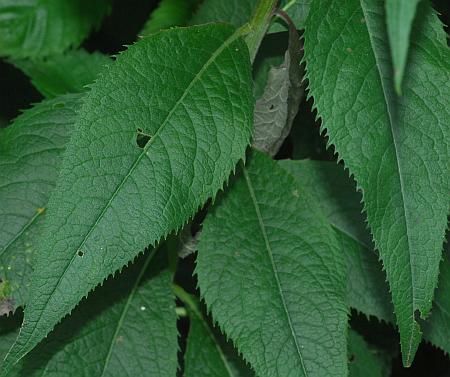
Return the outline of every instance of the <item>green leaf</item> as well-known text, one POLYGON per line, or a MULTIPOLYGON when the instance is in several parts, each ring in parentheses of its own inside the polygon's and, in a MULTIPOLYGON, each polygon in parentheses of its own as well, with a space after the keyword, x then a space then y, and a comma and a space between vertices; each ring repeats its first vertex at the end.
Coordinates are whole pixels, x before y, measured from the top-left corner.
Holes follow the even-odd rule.
POLYGON ((204 221, 202 233, 200 237, 196 271, 200 290, 213 317, 259 376, 343 376, 347 373, 346 344, 347 312, 345 298, 346 271, 344 258, 339 254, 339 246, 332 230, 313 199, 299 187, 294 178, 268 157, 256 151, 251 156, 250 161, 204 221))
POLYGON ((75 310, 69 318, 55 328, 54 332, 15 367, 9 377, 21 376, 38 377, 81 376, 97 377, 104 376, 175 376, 178 365, 177 360, 177 350, 178 346, 174 297, 170 289, 171 275, 168 270, 163 268, 165 263, 162 253, 154 257, 155 250, 140 257, 135 263, 113 279, 109 279, 75 310))
POLYGON ((390 366, 387 358, 377 350, 372 347, 365 341, 363 337, 351 329, 349 332, 348 344, 349 360, 349 377, 385 377, 390 376, 390 366))
POLYGON ((295 28, 291 27, 289 33, 289 46, 285 54, 284 62, 280 66, 270 69, 265 90, 261 98, 256 102, 254 116, 253 146, 258 149, 272 156, 275 156, 285 139, 289 134, 300 103, 303 97, 304 93, 302 86, 303 70, 300 64, 301 60, 301 47, 298 34, 295 28))
POLYGON ((341 243, 341 250, 347 254, 348 271, 347 276, 347 294, 349 306, 354 308, 366 314, 375 316, 386 321, 393 321, 393 309, 390 303, 391 299, 385 283, 386 279, 373 248, 370 237, 364 225, 365 220, 362 214, 361 195, 356 192, 356 186, 354 181, 350 179, 342 167, 333 162, 302 160, 298 161, 290 160, 283 160, 278 162, 282 167, 291 173, 302 187, 314 196, 322 211, 335 231, 337 236, 341 243))
POLYGON ((401 340, 404 365, 411 364, 421 337, 417 318, 427 316, 431 308, 433 293, 436 286, 443 239, 447 224, 450 165, 448 150, 450 97, 446 94, 450 87, 450 51, 447 46, 445 33, 439 20, 428 4, 422 4, 417 18, 410 49, 410 62, 405 73, 403 97, 397 97, 393 91, 392 68, 388 51, 383 5, 379 1, 371 0, 356 1, 318 0, 313 3, 309 15, 305 35, 305 52, 310 91, 331 143, 356 179, 362 191, 369 224, 386 270, 391 289, 401 340))
MULTIPOLYGON (((374 252, 370 242, 370 236, 363 226, 363 219, 361 215, 362 207, 360 200, 360 195, 355 192, 355 183, 348 176, 341 166, 331 162, 303 160, 299 161, 283 160, 278 163, 295 176, 299 183, 312 194, 320 205, 323 212, 336 231, 342 243, 341 249, 347 253, 348 273, 347 294, 349 306, 363 313, 388 322, 394 322, 392 305, 390 301, 388 287, 385 281, 385 275, 382 270, 382 266, 378 260, 378 255, 374 252)), ((449 243, 441 263, 438 289, 436 290, 432 313, 426 321, 422 321, 425 339, 450 354, 450 333, 448 323, 450 323, 450 256, 449 243)))
POLYGON ((85 91, 87 85, 93 82, 104 67, 112 62, 110 58, 98 52, 90 53, 81 49, 67 52, 64 54, 56 55, 45 58, 29 60, 30 59, 9 59, 12 63, 30 77, 32 83, 43 95, 49 98, 55 97, 62 94, 85 91))
POLYGON ((161 0, 158 5, 158 6, 151 14, 147 22, 146 22, 140 35, 147 36, 155 33, 161 30, 176 26, 185 26, 189 19, 190 19, 197 4, 198 0, 161 0))
POLYGON ((236 350, 230 342, 227 342, 223 335, 213 326, 202 310, 196 297, 189 295, 177 286, 175 292, 186 305, 190 320, 186 351, 184 357, 184 377, 195 377, 199 376, 204 377, 246 377, 255 376, 251 370, 239 356, 236 350))
POLYGON ((394 71, 394 81, 396 92, 400 95, 403 76, 407 61, 410 35, 413 22, 419 0, 386 0, 385 4, 386 10, 386 19, 387 31, 389 39, 391 55, 394 71))
POLYGON ((211 22, 216 22, 220 21, 229 23, 237 27, 244 25, 250 18, 255 7, 259 0, 229 0, 225 1, 221 0, 205 0, 198 8, 190 22, 191 25, 201 24, 211 22))
POLYGON ((215 195, 244 153, 249 142, 252 123, 253 104, 248 49, 231 26, 210 24, 199 27, 173 29, 144 38, 124 52, 100 77, 85 96, 74 134, 68 146, 57 186, 49 202, 46 226, 39 243, 39 255, 31 288, 33 300, 26 306, 24 324, 20 335, 4 366, 4 371, 28 352, 94 287, 133 258, 148 245, 152 245, 186 223, 207 200, 215 195))
POLYGON ((12 56, 17 58, 34 57, 39 57, 57 54, 71 47, 77 47, 89 33, 92 29, 98 27, 102 19, 110 10, 110 0, 66 0, 62 1, 54 0, 3 0, 0 5, 0 51, 0 56, 12 56))
POLYGON ((36 246, 37 239, 43 229, 42 225, 48 199, 56 181, 61 163, 61 157, 74 127, 75 113, 80 104, 80 95, 69 95, 44 101, 27 110, 8 127, 0 131, 0 275, 3 294, 0 294, 0 301, 4 303, 9 301, 12 309, 24 304, 27 294, 36 246), (4 292, 7 285, 10 293, 4 292))

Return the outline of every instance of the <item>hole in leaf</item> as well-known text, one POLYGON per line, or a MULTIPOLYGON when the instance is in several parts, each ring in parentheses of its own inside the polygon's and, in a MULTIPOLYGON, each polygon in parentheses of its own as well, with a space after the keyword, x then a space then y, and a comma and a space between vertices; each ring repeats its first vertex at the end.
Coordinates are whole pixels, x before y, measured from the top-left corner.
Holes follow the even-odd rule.
POLYGON ((82 250, 78 250, 77 254, 79 257, 83 257, 84 256, 84 252, 82 250))
POLYGON ((140 149, 144 148, 151 138, 151 136, 145 133, 144 133, 142 129, 138 128, 137 130, 136 139, 136 144, 140 149))
POLYGON ((269 110, 273 110, 274 109, 274 105, 272 103, 269 108, 269 110))
POLYGON ((355 358, 355 355, 354 354, 350 354, 348 358, 348 359, 350 363, 354 362, 355 358))

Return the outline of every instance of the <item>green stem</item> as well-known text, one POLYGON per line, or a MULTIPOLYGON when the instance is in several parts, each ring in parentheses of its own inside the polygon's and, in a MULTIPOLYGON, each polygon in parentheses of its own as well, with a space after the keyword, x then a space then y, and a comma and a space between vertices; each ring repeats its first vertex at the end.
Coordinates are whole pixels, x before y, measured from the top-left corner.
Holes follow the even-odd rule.
POLYGON ((196 302, 196 299, 192 295, 187 292, 181 287, 179 285, 173 284, 172 285, 172 290, 177 297, 192 311, 196 313, 197 316, 202 317, 200 310, 196 302))
POLYGON ((278 0, 260 0, 256 6, 250 21, 239 29, 239 33, 243 36, 247 44, 250 54, 250 61, 253 63, 260 45, 269 26, 275 10, 278 0))

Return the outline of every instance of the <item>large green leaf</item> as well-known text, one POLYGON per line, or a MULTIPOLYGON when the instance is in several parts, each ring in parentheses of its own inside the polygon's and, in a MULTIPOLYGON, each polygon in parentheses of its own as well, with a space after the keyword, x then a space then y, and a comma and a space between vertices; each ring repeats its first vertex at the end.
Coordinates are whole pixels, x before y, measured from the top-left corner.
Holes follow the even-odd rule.
POLYGON ((345 298, 346 273, 345 260, 339 252, 339 245, 331 228, 321 213, 315 200, 301 189, 293 177, 268 157, 255 150, 248 164, 206 218, 200 238, 196 269, 200 290, 214 319, 231 339, 259 376, 343 376, 347 373, 346 344, 347 312, 345 298))
POLYGON ((0 4, 0 55, 7 55, 19 58, 45 56, 59 53, 70 47, 77 47, 94 27, 98 27, 102 19, 110 11, 110 0, 63 0, 3 0, 0 4))
MULTIPOLYGON (((168 270, 163 269, 164 261, 161 254, 155 257, 153 251, 141 257, 130 267, 117 276, 108 280, 75 310, 69 318, 55 328, 54 332, 30 354, 15 366, 9 377, 23 376, 34 377, 87 376, 91 377, 112 376, 175 376, 177 368, 177 330, 174 298, 170 288, 171 276, 168 270)), ((8 341, 8 337, 1 337, 0 342, 1 346, 8 341)))
POLYGON ((187 339, 187 346, 184 358, 184 377, 247 377, 254 376, 253 372, 250 368, 239 356, 236 350, 233 346, 213 325, 202 309, 200 304, 194 296, 188 294, 179 287, 175 287, 175 292, 185 304, 189 315, 189 333, 187 339))
MULTIPOLYGON (((363 313, 388 322, 394 322, 392 305, 390 301, 388 288, 380 262, 370 242, 370 236, 364 227, 363 219, 361 215, 362 207, 359 194, 355 192, 355 182, 350 179, 342 167, 331 162, 303 160, 299 161, 283 160, 278 163, 293 175, 303 187, 314 195, 322 210, 336 231, 342 243, 342 250, 347 253, 348 273, 347 294, 349 306, 363 313)), ((428 319, 423 322, 424 338, 428 341, 450 354, 450 297, 450 251, 447 243, 447 248, 441 263, 438 289, 436 290, 432 313, 428 319)))
POLYGON ((413 22, 419 0, 386 0, 385 4, 386 10, 386 21, 387 29, 390 45, 391 56, 393 64, 394 74, 394 82, 397 93, 401 93, 401 86, 407 60, 410 35, 413 22))
POLYGON ((43 101, 21 115, 8 127, 0 132, 0 277, 3 288, 8 287, 9 293, 0 294, 0 301, 10 300, 11 309, 24 304, 31 273, 37 239, 42 231, 42 224, 46 205, 57 178, 61 162, 61 157, 74 127, 75 119, 75 112, 80 106, 80 95, 68 95, 51 100, 43 101))
POLYGON ((384 18, 384 5, 378 0, 347 0, 319 0, 312 3, 305 33, 305 52, 310 91, 331 143, 356 179, 362 191, 369 224, 386 270, 400 332, 404 365, 411 364, 421 337, 417 317, 426 317, 431 309, 433 294, 437 281, 443 238, 447 224, 450 165, 448 149, 450 109, 450 51, 447 46, 445 33, 436 15, 427 3, 422 4, 416 22, 411 43, 409 61, 405 74, 403 96, 397 97, 393 91, 393 78, 384 18))
POLYGON ((39 244, 39 255, 31 289, 33 299, 27 306, 21 334, 4 365, 5 370, 32 349, 85 295, 110 274, 122 267, 149 244, 153 244, 172 231, 180 228, 221 187, 249 144, 252 122, 253 103, 248 49, 231 26, 210 24, 199 27, 173 29, 144 38, 118 57, 115 63, 102 73, 84 99, 79 115, 76 131, 68 146, 57 186, 49 202, 46 226, 39 244))
POLYGON ((111 59, 105 55, 97 52, 91 54, 84 50, 80 49, 40 59, 9 59, 12 63, 30 77, 32 83, 45 97, 53 97, 67 93, 80 92, 86 89, 86 86, 94 81, 103 67, 111 63, 111 59))
POLYGON ((161 0, 156 9, 151 14, 147 22, 146 22, 140 35, 147 36, 155 33, 161 30, 176 26, 182 26, 186 24, 191 17, 195 7, 196 7, 198 0, 161 0))

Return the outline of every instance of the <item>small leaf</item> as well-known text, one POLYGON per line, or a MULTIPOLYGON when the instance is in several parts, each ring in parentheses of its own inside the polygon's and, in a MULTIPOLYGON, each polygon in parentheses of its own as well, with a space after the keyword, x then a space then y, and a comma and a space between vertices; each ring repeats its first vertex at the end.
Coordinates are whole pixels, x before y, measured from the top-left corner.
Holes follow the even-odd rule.
POLYGON ((3 286, 9 285, 10 294, 3 296, 0 301, 10 300, 10 304, 14 307, 22 306, 26 299, 38 237, 43 229, 42 224, 51 190, 54 188, 61 163, 61 158, 74 127, 76 112, 80 105, 80 95, 67 95, 51 100, 44 101, 27 110, 8 127, 0 132, 0 279, 3 286))
POLYGON ((242 157, 249 142, 252 123, 253 103, 248 49, 231 26, 210 24, 199 27, 173 29, 142 39, 118 57, 115 63, 102 73, 84 99, 75 132, 68 146, 57 186, 48 205, 48 218, 39 246, 39 254, 31 288, 33 300, 26 306, 24 324, 19 337, 4 365, 4 371, 31 350, 94 287, 133 258, 148 245, 152 245, 186 223, 209 198, 213 197, 242 157), (150 139, 143 148, 135 144, 138 131, 148 135, 150 139))
POLYGON ((99 73, 104 67, 112 62, 110 58, 98 52, 90 53, 81 49, 67 52, 63 54, 51 56, 45 58, 29 60, 30 59, 9 59, 12 63, 30 77, 32 83, 43 95, 49 98, 68 93, 85 91, 87 85, 92 83, 97 77, 99 73))
POLYGON ((388 358, 379 351, 370 346, 364 339, 363 337, 353 330, 349 330, 348 346, 349 360, 349 377, 386 377, 390 376, 391 368, 388 358))
POLYGON ((310 91, 323 122, 322 130, 326 129, 329 140, 354 176, 363 195, 369 225, 387 272, 400 334, 404 366, 411 364, 421 337, 417 317, 426 318, 431 308, 433 295, 437 282, 443 239, 447 225, 450 164, 448 151, 450 107, 450 53, 442 25, 428 3, 421 3, 412 36, 408 65, 405 72, 404 93, 400 98, 393 91, 393 78, 382 2, 373 0, 357 1, 319 0, 312 3, 305 33, 305 52, 310 91))
POLYGON ((176 26, 184 26, 191 17, 198 2, 198 0, 161 0, 158 5, 158 6, 151 14, 147 22, 146 22, 140 35, 147 36, 155 33, 161 30, 176 26))
POLYGON ((86 376, 93 377, 109 376, 113 377, 132 376, 175 376, 177 368, 177 334, 174 296, 170 290, 171 274, 165 267, 164 250, 156 255, 154 250, 142 256, 131 266, 127 268, 119 275, 106 281, 104 286, 100 287, 73 312, 71 316, 55 328, 54 332, 15 367, 8 377, 24 376, 32 377, 86 376))
POLYGON ((293 177, 268 157, 255 150, 248 164, 242 169, 239 176, 217 203, 204 222, 200 238, 196 269, 200 290, 213 317, 259 376, 344 376, 347 371, 346 348, 346 329, 347 317, 345 297, 346 274, 345 261, 339 251, 339 246, 333 231, 321 213, 314 199, 301 189, 293 177))
MULTIPOLYGON (((348 271, 348 277, 347 294, 349 306, 367 315, 374 316, 378 319, 393 323, 393 308, 389 298, 388 286, 385 281, 385 275, 382 270, 382 266, 370 243, 370 236, 367 231, 362 225, 364 220, 361 215, 362 207, 359 194, 355 192, 355 182, 350 179, 342 167, 332 162, 303 160, 299 161, 283 160, 278 163, 295 176, 299 183, 312 194, 320 205, 322 210, 335 230, 342 243, 341 249, 347 253, 348 271)), ((450 329, 448 325, 450 321, 450 256, 449 243, 445 252, 440 268, 439 284, 435 294, 435 298, 431 315, 426 321, 422 321, 425 339, 450 354, 450 329)))
POLYGON ((103 17, 110 12, 110 0, 66 0, 62 1, 54 0, 6 0, 1 2, 0 7, 0 56, 11 56, 17 58, 49 56, 60 53, 71 47, 77 47, 93 28, 98 28, 103 17))
POLYGON ((289 33, 289 47, 285 54, 284 61, 280 66, 272 68, 269 72, 265 90, 261 98, 256 102, 254 116, 253 146, 258 149, 272 156, 276 154, 290 131, 304 93, 302 86, 303 71, 300 65, 301 57, 301 47, 298 34, 295 28, 291 27, 289 33))
POLYGON ((387 31, 389 39, 391 55, 394 71, 394 79, 395 89, 399 95, 401 92, 401 87, 403 76, 407 62, 410 35, 414 18, 419 0, 386 0, 385 4, 386 10, 386 19, 387 31))
MULTIPOLYGON (((214 327, 201 309, 200 304, 196 298, 183 291, 179 297, 186 305, 190 320, 186 351, 184 357, 184 377, 246 377, 255 376, 251 370, 239 356, 231 343, 226 341, 223 335, 214 327)), ((176 293, 180 293, 180 288, 177 286, 176 293)))

